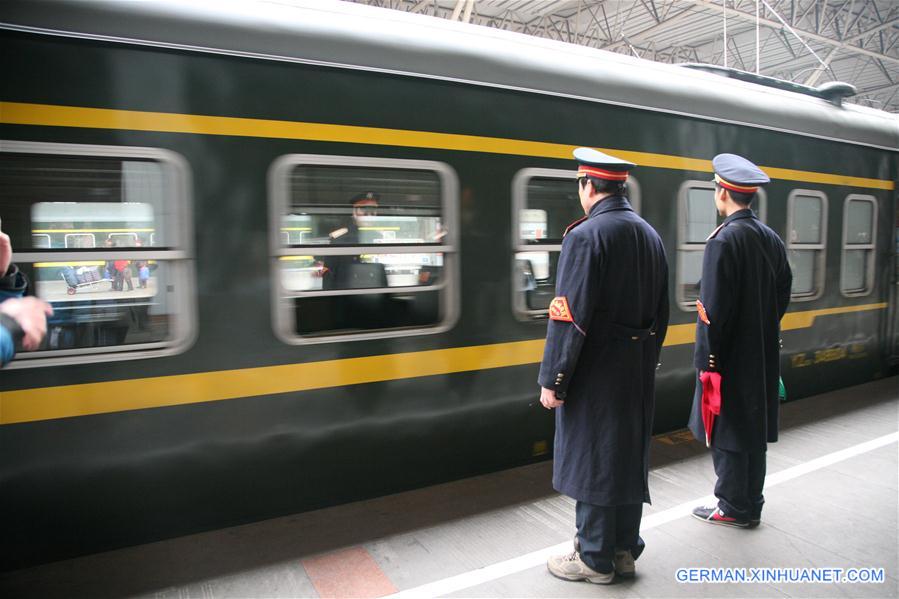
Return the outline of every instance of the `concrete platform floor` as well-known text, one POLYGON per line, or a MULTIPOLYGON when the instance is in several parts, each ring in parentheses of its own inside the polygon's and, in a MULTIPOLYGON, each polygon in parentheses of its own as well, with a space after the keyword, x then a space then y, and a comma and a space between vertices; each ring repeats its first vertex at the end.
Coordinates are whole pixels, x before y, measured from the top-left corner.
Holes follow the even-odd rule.
POLYGON ((574 530, 574 501, 551 490, 551 463, 543 463, 362 502, 0 574, 0 593, 5 597, 152 597, 156 598, 453 596, 475 597, 897 597, 899 589, 898 520, 899 513, 899 378, 890 378, 784 405, 781 441, 769 447, 763 524, 753 531, 706 525, 688 516, 691 507, 711 501, 714 475, 709 454, 682 431, 654 439, 650 483, 654 503, 644 510, 643 535, 648 547, 637 564, 637 578, 607 586, 567 582, 552 577, 544 566, 547 555, 569 551, 574 530), (883 581, 872 583, 685 583, 675 580, 680 568, 766 568, 883 568, 883 581))

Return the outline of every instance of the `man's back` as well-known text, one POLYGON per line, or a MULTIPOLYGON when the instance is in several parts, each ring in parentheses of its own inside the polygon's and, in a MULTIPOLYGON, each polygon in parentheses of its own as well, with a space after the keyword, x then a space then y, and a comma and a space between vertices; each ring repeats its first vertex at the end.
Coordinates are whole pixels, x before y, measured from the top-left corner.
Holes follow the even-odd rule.
POLYGON ((648 500, 648 446, 654 408, 654 372, 668 323, 667 266, 663 244, 656 231, 634 212, 625 198, 611 195, 593 206, 587 219, 569 232, 563 242, 557 294, 569 300, 575 327, 550 322, 541 379, 548 381, 555 370, 567 384, 567 399, 557 418, 555 488, 571 497, 599 505, 633 504, 648 500), (570 351, 579 345, 575 364, 568 368, 570 351), (561 459, 562 455, 578 454, 576 459, 561 459), (578 341, 576 345, 569 344, 566 339, 578 341), (632 467, 643 462, 644 468, 632 467))
POLYGON ((590 329, 598 333, 610 323, 638 329, 667 325, 667 310, 664 323, 656 323, 661 302, 667 301, 667 262, 663 244, 657 232, 644 220, 632 210, 614 209, 603 213, 583 225, 581 234, 590 235, 601 258, 601 274, 598 280, 596 310, 590 329))
POLYGON ((735 451, 762 450, 768 442, 777 441, 778 417, 777 394, 779 366, 779 323, 789 303, 792 278, 783 243, 774 231, 759 221, 748 208, 731 215, 707 243, 702 275, 700 299, 708 309, 712 325, 699 328, 693 365, 700 370, 719 370, 722 378, 722 416, 719 420, 712 441, 715 446, 735 451))

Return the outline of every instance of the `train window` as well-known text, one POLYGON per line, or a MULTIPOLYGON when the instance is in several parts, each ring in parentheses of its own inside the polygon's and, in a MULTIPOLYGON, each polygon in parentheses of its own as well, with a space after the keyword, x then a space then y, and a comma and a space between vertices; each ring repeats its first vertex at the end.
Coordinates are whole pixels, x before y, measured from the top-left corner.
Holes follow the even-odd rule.
POLYGON ((788 200, 788 241, 787 246, 789 262, 793 273, 792 298, 797 301, 806 301, 815 299, 823 295, 827 221, 827 196, 821 192, 806 190, 795 190, 790 193, 788 200))
POLYGON ((191 338, 192 275, 188 247, 186 168, 179 157, 165 150, 3 141, 0 153, 0 204, 3 208, 3 231, 11 236, 15 262, 30 279, 34 293, 52 304, 55 313, 48 321, 48 332, 42 346, 34 352, 20 352, 10 368, 73 362, 105 361, 175 353, 182 350, 191 338), (153 235, 166 243, 162 248, 155 244, 153 235))
MULTIPOLYGON (((679 191, 679 213, 676 292, 678 304, 681 308, 688 311, 695 310, 695 302, 699 295, 703 257, 707 238, 725 219, 718 214, 714 199, 715 183, 711 181, 700 181, 694 180, 683 183, 679 191)), ((767 197, 765 191, 760 189, 752 204, 752 208, 764 223, 766 217, 767 197)))
POLYGON ((69 248, 92 248, 96 247, 96 239, 94 233, 71 233, 73 234, 66 233, 64 236, 64 247, 69 248))
POLYGON ((847 197, 844 205, 841 271, 841 292, 847 296, 858 296, 870 294, 873 290, 876 241, 876 228, 877 206, 875 197, 854 194, 847 197))
POLYGON ((273 280, 278 284, 274 326, 279 336, 290 344, 396 336, 445 330, 455 321, 457 310, 457 273, 456 176, 449 166, 437 162, 310 155, 293 155, 281 157, 271 168, 273 280))
MULTIPOLYGON (((568 225, 584 216, 578 195, 576 183, 576 171, 535 168, 527 168, 518 172, 513 180, 513 283, 513 306, 517 315, 525 319, 546 318, 549 304, 555 295, 555 277, 564 231, 568 225)), ((632 176, 628 180, 628 198, 635 210, 639 213, 640 203, 640 189, 638 180, 632 176)))

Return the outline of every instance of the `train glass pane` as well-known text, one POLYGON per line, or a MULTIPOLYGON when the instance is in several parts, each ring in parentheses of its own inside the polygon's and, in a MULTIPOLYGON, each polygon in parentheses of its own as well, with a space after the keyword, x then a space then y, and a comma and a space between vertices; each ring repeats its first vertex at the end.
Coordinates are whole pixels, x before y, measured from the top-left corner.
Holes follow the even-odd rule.
POLYGON ((702 266, 704 251, 703 247, 703 251, 695 250, 682 250, 678 252, 678 270, 679 274, 678 287, 679 296, 686 302, 695 302, 699 297, 699 286, 702 270, 702 266))
POLYGON ((864 245, 872 243, 873 237, 874 203, 870 201, 866 201, 859 199, 847 200, 846 241, 847 244, 859 244, 864 245))
MULTIPOLYGON (((513 181, 513 208, 517 230, 513 232, 514 248, 513 305, 517 313, 527 319, 547 317, 548 307, 554 295, 556 271, 564 232, 570 224, 583 218, 584 214, 580 201, 575 171, 537 168, 529 168, 519 171, 513 181)), ((640 201, 640 186, 632 176, 627 183, 627 196, 634 210, 639 213, 640 201)))
POLYGON ((522 299, 522 307, 525 311, 532 312, 539 311, 546 312, 554 296, 556 271, 560 252, 556 251, 530 251, 515 253, 516 268, 515 279, 516 291, 522 299))
POLYGON ((92 248, 96 247, 96 236, 92 233, 65 233, 63 237, 65 248, 92 248))
POLYGON ((686 242, 704 244, 707 238, 723 219, 719 216, 715 205, 713 189, 701 188, 692 188, 688 190, 687 198, 686 221, 687 229, 686 242))
POLYGON ((32 239, 35 248, 42 248, 151 247, 153 242, 149 235, 155 231, 155 223, 152 205, 147 203, 77 202, 38 202, 31 207, 32 239))
POLYGON ((793 274, 792 298, 799 301, 815 299, 823 293, 826 243, 827 199, 823 193, 809 190, 793 190, 788 199, 788 229, 787 242, 788 256, 793 274))
POLYGON ((788 253, 790 263, 793 274, 792 294, 796 295, 811 295, 815 292, 814 267, 817 250, 803 250, 791 249, 788 253))
POLYGON ((4 231, 11 235, 17 264, 31 280, 33 293, 52 304, 54 313, 48 320, 48 334, 39 350, 19 353, 14 367, 65 361, 84 362, 138 356, 169 353, 184 346, 192 324, 188 318, 189 278, 182 238, 185 215, 175 216, 185 205, 184 176, 179 157, 155 149, 9 142, 0 153, 0 201, 4 206, 4 231), (156 155, 160 158, 120 157, 115 154, 156 155), (158 247, 159 242, 172 247, 158 247))
POLYGON ((346 167, 340 166, 300 165, 295 168, 290 178, 291 190, 291 202, 290 213, 284 217, 285 228, 292 222, 306 222, 308 239, 302 243, 321 243, 333 245, 388 243, 436 243, 445 235, 440 218, 441 209, 440 184, 437 174, 427 171, 346 167), (368 204, 354 207, 351 201, 361 195, 371 196, 368 204), (348 229, 349 233, 340 234, 341 229, 348 229))
POLYGON ((431 291, 411 293, 370 293, 297 298, 295 305, 296 332, 304 336, 319 337, 376 332, 393 329, 418 329, 432 327, 442 320, 439 291, 431 291))
POLYGON ((308 162, 289 163, 293 157, 286 157, 286 205, 282 206, 276 234, 280 245, 276 259, 276 272, 282 305, 276 325, 284 338, 292 342, 383 333, 393 335, 416 329, 440 326, 449 312, 444 300, 448 279, 446 271, 450 237, 445 192, 447 174, 431 168, 435 163, 354 158, 312 157, 308 162))
POLYGON ((790 233, 790 238, 793 243, 821 243, 821 231, 822 203, 820 198, 815 197, 797 196, 794 201, 794 215, 793 226, 790 233))
POLYGON ((687 181, 681 186, 678 203, 679 217, 676 283, 676 295, 680 308, 687 310, 695 309, 695 301, 699 296, 699 284, 701 276, 702 262, 706 240, 722 220, 718 215, 714 200, 714 184, 708 181, 687 181))
POLYGON ((55 313, 48 320, 48 333, 40 350, 66 350, 157 343, 169 340, 172 332, 175 291, 167 263, 154 260, 120 260, 100 261, 86 260, 61 263, 41 262, 19 266, 27 269, 30 265, 36 295, 52 304, 55 313))
POLYGON ((841 290, 845 293, 857 293, 866 291, 866 266, 867 250, 844 250, 841 274, 841 290))
POLYGON ((12 231, 14 246, 21 251, 27 249, 103 247, 110 238, 116 247, 131 246, 169 246, 166 236, 166 221, 172 218, 173 209, 165 191, 171 188, 172 174, 157 161, 94 156, 75 156, 4 153, 0 166, 0 177, 5 185, 1 193, 6 210, 29 210, 31 231, 12 231))
POLYGON ((357 254, 342 256, 286 256, 281 258, 281 281, 285 291, 312 291, 326 289, 337 290, 371 288, 413 287, 438 284, 441 280, 443 267, 443 253, 435 253, 405 254, 357 254), (322 283, 332 276, 336 277, 326 285, 322 283))
POLYGON ((573 177, 564 179, 541 177, 530 178, 526 190, 526 207, 519 211, 520 242, 527 244, 538 243, 548 243, 557 244, 561 243, 563 233, 568 225, 584 216, 577 191, 577 182, 573 177))
POLYGON ((516 194, 524 196, 515 198, 517 213, 516 250, 514 256, 513 303, 517 312, 531 318, 546 318, 549 304, 554 296, 555 277, 563 234, 568 225, 584 216, 578 196, 575 171, 552 171, 545 169, 527 169, 518 176, 526 178, 526 183, 516 194))
MULTIPOLYGON (((695 302, 699 297, 704 249, 708 238, 723 221, 724 217, 719 214, 715 202, 715 183, 708 181, 688 181, 681 185, 679 193, 679 204, 678 250, 676 278, 676 294, 679 306, 686 311, 695 310, 695 302)), ((765 221, 767 197, 763 190, 759 190, 751 206, 760 220, 765 221)))
POLYGON ((876 246, 876 199, 871 196, 855 195, 846 198, 844 213, 844 226, 840 281, 841 292, 845 295, 852 296, 868 295, 873 290, 874 274, 874 261, 876 246))

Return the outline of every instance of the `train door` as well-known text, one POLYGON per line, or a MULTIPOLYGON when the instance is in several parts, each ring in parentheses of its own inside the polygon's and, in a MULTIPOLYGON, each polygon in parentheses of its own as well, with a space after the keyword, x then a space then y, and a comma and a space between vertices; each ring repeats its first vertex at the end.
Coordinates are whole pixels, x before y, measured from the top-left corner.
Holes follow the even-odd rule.
POLYGON ((891 230, 893 237, 890 250, 891 256, 889 274, 890 280, 889 301, 887 329, 887 358, 891 367, 899 366, 899 195, 893 199, 893 226, 891 230))
POLYGON ((889 316, 888 331, 889 363, 891 367, 899 366, 899 197, 895 197, 893 205, 894 215, 892 248, 891 250, 892 256, 890 272, 889 307, 888 312, 889 316))

